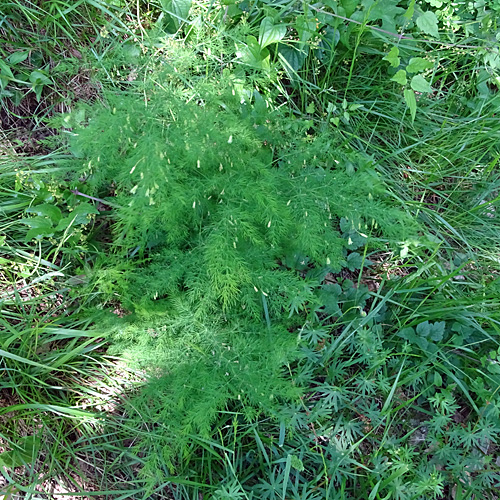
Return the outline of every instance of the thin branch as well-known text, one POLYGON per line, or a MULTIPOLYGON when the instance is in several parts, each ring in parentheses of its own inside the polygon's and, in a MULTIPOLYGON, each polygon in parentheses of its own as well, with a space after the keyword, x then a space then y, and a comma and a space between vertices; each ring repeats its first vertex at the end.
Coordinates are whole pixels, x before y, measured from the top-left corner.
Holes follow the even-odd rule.
POLYGON ((108 206, 116 208, 122 208, 121 206, 105 200, 82 193, 76 189, 71 190, 71 192, 77 196, 81 196, 91 200, 96 201, 108 206))

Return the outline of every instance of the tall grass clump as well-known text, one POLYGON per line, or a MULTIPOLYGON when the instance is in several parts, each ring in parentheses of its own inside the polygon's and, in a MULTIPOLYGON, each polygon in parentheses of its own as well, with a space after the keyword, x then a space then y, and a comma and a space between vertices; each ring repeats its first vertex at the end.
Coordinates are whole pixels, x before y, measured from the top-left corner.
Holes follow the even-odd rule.
POLYGON ((52 153, 36 159, 5 152, 0 158, 0 264, 0 370, 2 374, 0 385, 0 466, 2 474, 2 491, 30 496, 36 491, 50 493, 60 483, 71 491, 75 489, 75 478, 83 485, 93 484, 94 478, 78 461, 86 456, 78 452, 72 443, 78 438, 84 440, 101 432, 106 409, 116 405, 123 388, 132 385, 136 378, 127 368, 105 354, 103 333, 88 328, 96 319, 91 315, 83 318, 76 313, 85 300, 72 298, 69 293, 78 281, 73 274, 72 258, 83 250, 84 227, 91 222, 81 212, 77 222, 78 208, 72 207, 73 218, 56 227, 70 213, 67 205, 54 185, 48 183, 48 177, 57 167, 60 156, 52 153))

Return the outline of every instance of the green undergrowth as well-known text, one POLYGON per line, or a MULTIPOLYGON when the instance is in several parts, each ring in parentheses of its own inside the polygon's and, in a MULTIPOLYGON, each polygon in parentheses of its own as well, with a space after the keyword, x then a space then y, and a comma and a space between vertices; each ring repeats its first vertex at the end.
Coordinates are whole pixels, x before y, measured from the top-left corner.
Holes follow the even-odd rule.
POLYGON ((361 267, 361 254, 351 255, 339 225, 340 219, 345 217, 347 229, 363 241, 365 234, 382 237, 396 248, 402 242, 412 240, 418 245, 418 226, 388 198, 382 180, 374 169, 370 158, 353 151, 343 151, 334 133, 307 134, 310 123, 261 110, 252 105, 250 120, 243 117, 238 101, 221 81, 216 92, 191 91, 187 101, 169 88, 146 93, 146 104, 143 95, 110 95, 106 108, 88 111, 83 127, 72 128, 71 149, 78 158, 63 173, 72 191, 106 201, 113 190, 110 214, 102 217, 112 229, 110 241, 104 241, 97 226, 91 237, 104 258, 98 259, 93 271, 104 295, 100 300, 110 300, 115 293, 126 308, 157 307, 179 293, 187 293, 194 308, 208 311, 242 309, 250 316, 262 316, 262 295, 272 316, 279 316, 307 282, 297 272, 311 266, 320 267, 322 275, 339 272, 342 266, 361 267))
MULTIPOLYGON (((39 28, 59 34, 51 58, 78 34, 85 35, 80 51, 103 92, 46 122, 56 134, 43 143, 52 152, 33 158, 6 152, 0 165, 1 360, 0 461, 8 486, 28 497, 59 482, 73 492, 110 498, 242 499, 465 500, 496 497, 500 480, 497 436, 499 429, 499 195, 498 54, 494 39, 498 6, 388 0, 353 2, 166 2, 81 2, 85 15, 70 6, 48 1, 52 16, 39 20, 42 7, 13 2, 3 21, 12 21, 7 36, 21 36, 19 19, 29 17, 23 37, 39 28)), ((23 83, 4 68, 19 66, 19 74, 37 70, 18 45, 4 49, 0 79, 4 104, 10 113, 17 91, 45 96, 58 80, 23 83)))
POLYGON ((85 472, 77 458, 73 442, 99 433, 107 410, 113 406, 124 387, 132 387, 139 378, 130 369, 106 353, 103 334, 89 327, 95 322, 91 315, 80 317, 74 313, 78 306, 70 292, 79 281, 72 273, 70 263, 81 247, 82 227, 91 222, 76 210, 75 217, 56 233, 54 224, 50 224, 54 232, 43 240, 36 237, 41 227, 49 226, 37 224, 45 215, 62 218, 67 207, 54 185, 41 181, 58 168, 58 154, 35 158, 27 158, 10 153, 0 156, 0 209, 2 216, 0 232, 0 370, 2 375, 0 386, 0 465, 6 491, 28 497, 37 491, 50 491, 59 482, 74 491, 76 478, 85 477, 85 472))

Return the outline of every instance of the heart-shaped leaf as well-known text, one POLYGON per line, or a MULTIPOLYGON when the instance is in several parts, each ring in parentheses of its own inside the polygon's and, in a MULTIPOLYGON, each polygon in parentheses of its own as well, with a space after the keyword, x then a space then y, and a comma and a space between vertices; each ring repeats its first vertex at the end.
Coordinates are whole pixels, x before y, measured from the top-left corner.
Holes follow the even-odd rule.
POLYGON ((422 58, 418 57, 414 58, 411 58, 406 68, 406 71, 410 73, 417 73, 433 67, 434 64, 432 62, 422 58))
POLYGON ((406 75, 406 71, 402 69, 401 69, 390 79, 402 85, 406 85, 407 81, 406 75))
POLYGON ((265 48, 267 46, 271 44, 276 43, 283 39, 286 34, 286 26, 283 24, 274 24, 272 17, 267 17, 262 20, 259 31, 259 40, 258 42, 261 48, 265 48))
POLYGON ((383 59, 384 60, 388 61, 392 67, 396 68, 399 66, 400 62, 399 51, 398 47, 394 46, 389 52, 383 59))
POLYGON ((427 93, 432 91, 432 88, 428 81, 422 76, 421 75, 417 75, 412 78, 411 83, 411 88, 417 92, 422 92, 427 93))
POLYGON ((439 38, 438 25, 438 20, 435 14, 431 11, 425 12, 417 18, 416 23, 420 30, 429 35, 439 38))

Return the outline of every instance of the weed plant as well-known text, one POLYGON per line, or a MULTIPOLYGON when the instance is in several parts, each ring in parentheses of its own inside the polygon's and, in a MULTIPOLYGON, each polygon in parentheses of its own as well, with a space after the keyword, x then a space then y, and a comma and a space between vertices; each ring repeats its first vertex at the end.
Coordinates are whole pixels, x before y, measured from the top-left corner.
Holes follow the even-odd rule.
MULTIPOLYGON (((8 161, 1 177, 2 343, 3 393, 15 398, 1 413, 9 416, 1 439, 8 449, 0 457, 8 482, 30 496, 42 477, 83 477, 81 460, 101 469, 107 480, 89 486, 123 498, 308 499, 495 499, 498 488, 499 373, 498 188, 497 62, 492 36, 498 6, 386 1, 270 4, 263 2, 224 3, 162 1, 163 16, 153 27, 151 13, 131 18, 131 5, 105 8, 100 2, 83 2, 103 11, 106 22, 143 20, 119 51, 111 42, 121 32, 92 27, 99 36, 87 42, 106 90, 101 100, 50 122, 63 128, 62 138, 51 141, 63 150, 38 160, 8 161), (146 375, 141 389, 121 395, 110 374, 123 375, 100 350, 104 348, 146 375), (49 297, 61 297, 60 307, 45 309, 49 297), (24 464, 25 478, 12 469, 24 464), (114 394, 105 406, 101 393, 114 394), (35 456, 45 457, 45 470, 35 456)), ((76 10, 59 11, 51 1, 53 19, 65 22, 76 10)), ((1 90, 11 92, 15 83, 8 77, 1 90)))

